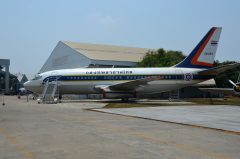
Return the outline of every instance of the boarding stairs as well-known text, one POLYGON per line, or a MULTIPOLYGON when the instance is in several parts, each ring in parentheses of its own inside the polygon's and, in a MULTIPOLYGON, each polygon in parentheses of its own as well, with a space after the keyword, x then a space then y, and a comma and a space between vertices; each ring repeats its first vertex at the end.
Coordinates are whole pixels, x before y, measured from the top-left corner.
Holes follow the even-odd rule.
POLYGON ((44 84, 44 88, 42 94, 42 103, 45 104, 50 104, 57 103, 58 101, 58 95, 59 97, 58 93, 59 95, 58 90, 58 82, 56 78, 55 80, 51 81, 47 80, 44 84))

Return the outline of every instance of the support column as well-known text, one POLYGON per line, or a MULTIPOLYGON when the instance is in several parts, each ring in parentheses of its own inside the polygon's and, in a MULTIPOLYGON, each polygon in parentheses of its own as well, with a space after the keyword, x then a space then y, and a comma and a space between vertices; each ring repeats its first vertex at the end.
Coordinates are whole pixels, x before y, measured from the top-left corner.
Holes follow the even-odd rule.
POLYGON ((9 92, 9 65, 6 65, 5 68, 5 93, 8 94, 9 92))
POLYGON ((9 73, 10 59, 0 59, 0 65, 4 67, 5 69, 5 92, 6 94, 10 93, 9 90, 9 77, 10 73, 9 73))

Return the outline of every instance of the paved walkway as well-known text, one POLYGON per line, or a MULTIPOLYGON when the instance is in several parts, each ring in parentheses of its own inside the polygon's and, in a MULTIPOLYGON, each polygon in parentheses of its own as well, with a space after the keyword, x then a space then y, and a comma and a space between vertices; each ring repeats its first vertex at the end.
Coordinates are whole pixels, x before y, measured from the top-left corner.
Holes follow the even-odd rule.
POLYGON ((227 106, 223 105, 215 106, 199 105, 201 106, 181 106, 159 107, 154 107, 136 108, 132 108, 110 109, 95 109, 103 112, 133 116, 152 119, 179 123, 193 125, 206 127, 225 130, 231 131, 240 132, 240 106, 227 106))

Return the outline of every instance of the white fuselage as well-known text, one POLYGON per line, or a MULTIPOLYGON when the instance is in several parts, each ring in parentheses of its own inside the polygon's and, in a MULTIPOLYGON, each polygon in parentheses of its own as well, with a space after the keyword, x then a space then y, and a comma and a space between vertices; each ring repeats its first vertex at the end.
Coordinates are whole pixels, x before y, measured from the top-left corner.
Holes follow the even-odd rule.
POLYGON ((37 94, 41 94, 44 86, 43 83, 48 80, 49 81, 57 79, 58 83, 59 93, 62 94, 90 94, 101 93, 96 90, 96 86, 108 86, 126 82, 138 79, 149 78, 156 76, 159 76, 158 80, 148 82, 148 84, 137 87, 134 91, 138 94, 142 94, 157 93, 173 90, 191 85, 210 79, 210 77, 202 76, 196 74, 204 69, 180 68, 171 67, 169 68, 89 68, 67 69, 50 71, 43 73, 39 74, 35 79, 29 81, 24 84, 25 88, 37 94))

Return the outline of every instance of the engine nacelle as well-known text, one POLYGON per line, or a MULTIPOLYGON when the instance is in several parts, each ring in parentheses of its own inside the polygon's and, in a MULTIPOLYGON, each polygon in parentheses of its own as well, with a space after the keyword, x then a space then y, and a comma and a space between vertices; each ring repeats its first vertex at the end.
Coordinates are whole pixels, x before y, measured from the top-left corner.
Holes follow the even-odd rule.
POLYGON ((236 83, 236 86, 233 87, 234 92, 236 95, 240 95, 240 83, 236 83))
POLYGON ((116 99, 131 98, 136 98, 136 92, 126 92, 122 91, 118 92, 120 91, 114 92, 115 91, 107 92, 103 91, 103 98, 108 99, 116 99))
POLYGON ((95 89, 100 92, 102 93, 103 97, 103 98, 108 99, 121 99, 136 98, 137 94, 136 96, 136 91, 122 90, 113 90, 108 87, 109 86, 100 85, 98 86, 96 86, 95 89))

